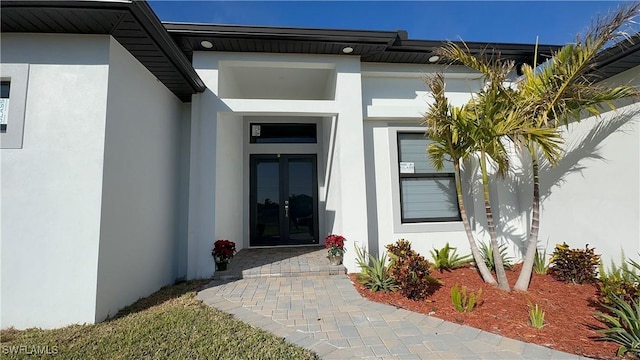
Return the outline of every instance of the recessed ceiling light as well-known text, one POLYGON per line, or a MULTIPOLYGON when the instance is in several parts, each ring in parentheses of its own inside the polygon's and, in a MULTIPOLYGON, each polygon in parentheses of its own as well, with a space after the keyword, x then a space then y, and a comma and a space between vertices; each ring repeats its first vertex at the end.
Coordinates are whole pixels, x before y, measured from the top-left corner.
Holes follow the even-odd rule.
POLYGON ((433 63, 437 62, 440 58, 439 56, 435 55, 433 57, 432 55, 429 59, 428 58, 429 62, 433 63))
POLYGON ((204 40, 202 41, 200 42, 202 43, 200 43, 202 47, 208 49, 213 48, 213 43, 209 42, 211 41, 204 40))
POLYGON ((349 46, 342 48, 343 53, 348 54, 352 53, 355 50, 351 47, 349 46))

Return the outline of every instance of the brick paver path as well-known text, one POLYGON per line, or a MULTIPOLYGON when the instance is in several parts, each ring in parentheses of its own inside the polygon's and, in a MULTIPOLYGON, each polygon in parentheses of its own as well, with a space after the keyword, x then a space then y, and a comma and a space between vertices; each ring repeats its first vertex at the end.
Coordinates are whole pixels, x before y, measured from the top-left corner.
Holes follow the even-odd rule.
MULTIPOLYGON (((235 280, 214 280, 208 288, 198 293, 198 297, 207 304, 234 315, 238 319, 282 337, 288 342, 310 349, 325 359, 498 359, 580 359, 579 356, 557 351, 544 347, 514 340, 473 328, 456 324, 391 306, 368 301, 359 295, 346 275, 314 275, 310 273, 303 276, 257 276, 235 280)), ((269 266, 286 267, 287 258, 281 258, 276 265, 261 263, 258 267, 269 266)), ((300 260, 290 257, 294 264, 300 260)))

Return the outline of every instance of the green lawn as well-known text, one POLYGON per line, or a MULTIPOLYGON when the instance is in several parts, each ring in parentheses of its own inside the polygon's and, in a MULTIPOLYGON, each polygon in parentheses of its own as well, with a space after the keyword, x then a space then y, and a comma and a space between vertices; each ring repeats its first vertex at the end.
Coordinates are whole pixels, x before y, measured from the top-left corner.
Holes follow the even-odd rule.
POLYGON ((52 358, 95 359, 161 359, 165 358, 180 359, 318 359, 314 352, 286 343, 283 339, 234 319, 229 315, 207 306, 195 298, 195 292, 204 285, 207 281, 191 281, 164 288, 156 293, 122 310, 116 317, 95 325, 75 325, 53 330, 32 329, 21 331, 11 329, 0 331, 0 357, 9 359, 30 358, 37 352, 48 352, 52 358), (8 354, 13 350, 18 350, 20 354, 8 354))

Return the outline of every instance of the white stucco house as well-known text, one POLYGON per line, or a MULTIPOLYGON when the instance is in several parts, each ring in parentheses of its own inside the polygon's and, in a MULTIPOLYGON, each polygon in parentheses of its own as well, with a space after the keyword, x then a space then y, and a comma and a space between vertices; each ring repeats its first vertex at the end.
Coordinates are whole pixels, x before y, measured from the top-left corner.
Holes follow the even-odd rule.
MULTIPOLYGON (((448 172, 434 173, 426 161, 420 119, 430 100, 422 75, 444 71, 450 100, 463 104, 481 85, 479 75, 462 66, 446 66, 432 52, 444 42, 410 39, 404 31, 366 31, 161 23, 145 1, 1 1, 0 72, 2 83, 0 149, 1 229, 0 326, 55 328, 73 323, 97 323, 139 298, 179 279, 207 278, 215 272, 210 250, 215 239, 232 239, 239 248, 318 245, 327 234, 340 233, 349 240, 348 246, 364 245, 375 252, 402 237, 411 240, 415 249, 424 254, 448 242, 462 250, 468 247, 448 172)), ((619 259, 620 251, 636 259, 640 250, 640 141, 637 114, 634 121, 597 126, 596 119, 586 119, 568 131, 568 157, 558 168, 543 168, 541 241, 553 244, 564 241, 575 247, 594 246, 604 259, 619 259)), ((502 235, 516 257, 529 220, 530 190, 524 177, 497 185, 495 210, 503 224, 502 235)), ((606 82, 640 84, 640 45, 603 52, 596 74, 606 82)), ((473 51, 491 48, 519 64, 533 61, 534 45, 471 43, 473 51)), ((470 213, 478 219, 477 232, 482 233, 483 210, 478 198, 469 192, 470 213)), ((354 251, 346 252, 345 266, 355 271, 354 251)), ((621 110, 639 109, 638 103, 625 102, 621 110)), ((541 45, 539 51, 546 55, 558 47, 541 45)))

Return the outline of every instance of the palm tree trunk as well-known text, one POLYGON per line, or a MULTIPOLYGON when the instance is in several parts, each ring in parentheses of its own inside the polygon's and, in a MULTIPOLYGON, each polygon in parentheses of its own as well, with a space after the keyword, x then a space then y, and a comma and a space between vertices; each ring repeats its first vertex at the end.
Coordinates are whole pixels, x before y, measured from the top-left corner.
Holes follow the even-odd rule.
POLYGON ((494 222, 493 221, 490 197, 488 176, 486 166, 486 155, 483 149, 481 153, 480 165, 482 174, 483 186, 483 190, 488 231, 489 231, 491 246, 493 250, 495 268, 498 284, 498 288, 506 291, 510 291, 510 288, 502 260, 502 258, 497 241, 494 222))
POLYGON ((472 255, 474 259, 477 268, 485 282, 492 285, 497 285, 497 283, 491 272, 486 265, 478 248, 471 229, 463 199, 460 171, 460 165, 458 160, 454 159, 454 169, 457 198, 460 210, 462 220, 470 246, 472 255))
POLYGON ((528 147, 530 152, 532 164, 533 182, 532 216, 527 249, 522 268, 517 281, 514 287, 515 290, 522 291, 527 291, 530 283, 535 256, 537 248, 539 229, 540 208, 539 179, 539 166, 537 158, 537 154, 534 148, 533 143, 528 147))

